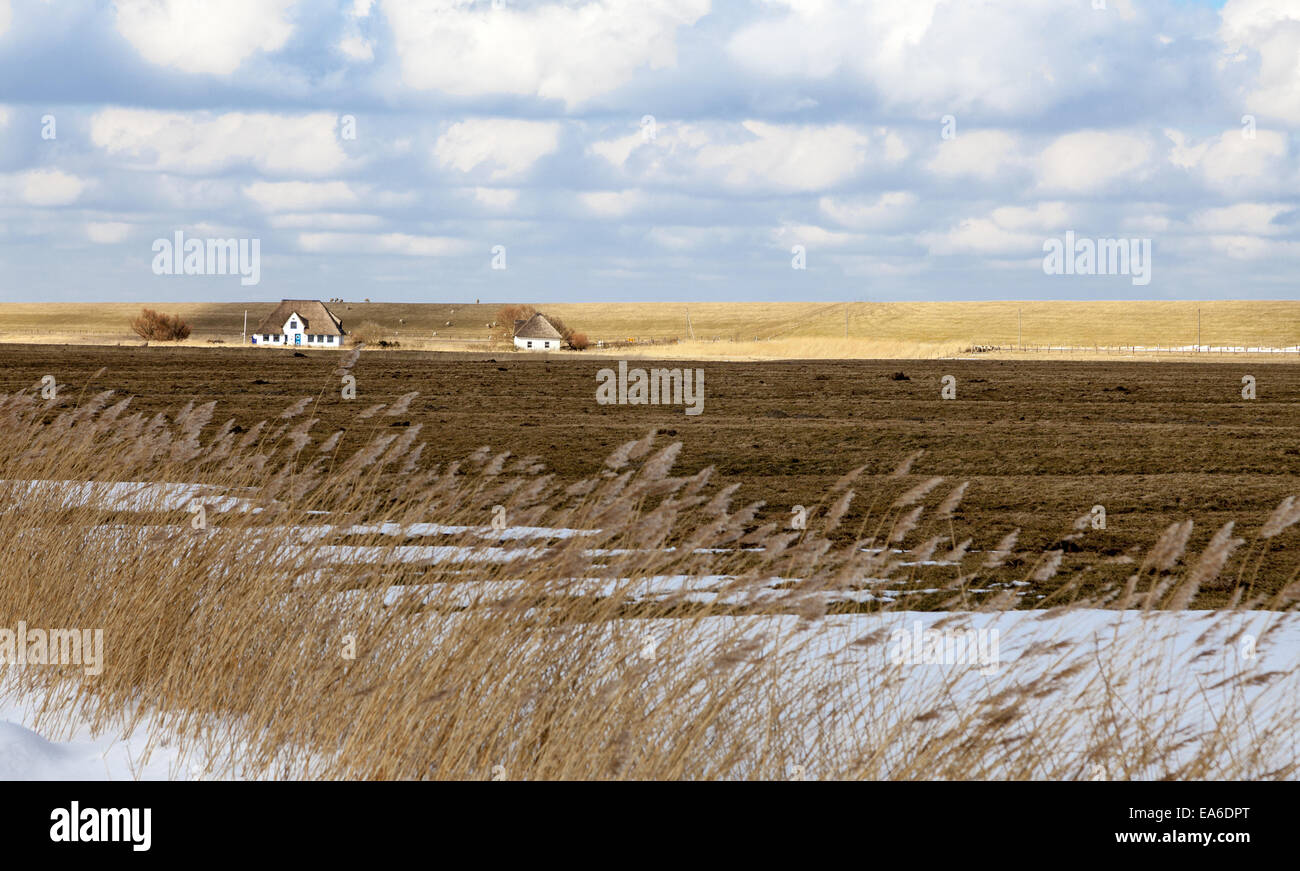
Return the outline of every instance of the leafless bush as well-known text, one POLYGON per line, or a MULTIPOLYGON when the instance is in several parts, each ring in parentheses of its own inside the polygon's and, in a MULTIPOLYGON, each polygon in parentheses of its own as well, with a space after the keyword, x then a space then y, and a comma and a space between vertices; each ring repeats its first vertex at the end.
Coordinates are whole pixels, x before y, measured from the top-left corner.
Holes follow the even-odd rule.
POLYGON ((130 322, 133 332, 144 339, 154 341, 180 341, 190 337, 191 327, 179 316, 169 315, 145 307, 139 316, 130 322))
POLYGON ((367 321, 348 331, 348 340, 353 347, 361 344, 384 347, 394 344, 392 340, 392 331, 373 321, 367 321))

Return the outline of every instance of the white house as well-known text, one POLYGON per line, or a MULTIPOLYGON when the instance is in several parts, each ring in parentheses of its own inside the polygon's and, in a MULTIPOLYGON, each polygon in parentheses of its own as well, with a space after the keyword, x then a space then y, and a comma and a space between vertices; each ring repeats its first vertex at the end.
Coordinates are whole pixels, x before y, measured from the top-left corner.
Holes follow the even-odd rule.
POLYGON ((557 350, 561 348, 563 343, 563 337, 556 329, 542 314, 538 313, 525 321, 516 321, 514 325, 514 345, 518 348, 526 350, 557 350))
POLYGON ((341 321, 318 300, 282 300, 278 307, 259 323, 250 337, 250 343, 254 345, 276 347, 300 347, 341 348, 344 334, 341 321))

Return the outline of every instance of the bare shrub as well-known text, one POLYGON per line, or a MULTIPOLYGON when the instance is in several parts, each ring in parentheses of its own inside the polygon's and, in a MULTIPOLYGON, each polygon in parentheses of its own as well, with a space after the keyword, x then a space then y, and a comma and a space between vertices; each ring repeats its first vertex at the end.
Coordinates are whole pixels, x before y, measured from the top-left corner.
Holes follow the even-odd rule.
POLYGON ((130 325, 135 334, 145 339, 153 341, 180 341, 189 337, 192 329, 180 316, 170 315, 152 309, 144 308, 139 316, 131 321, 130 325))
POLYGON ((392 340, 390 330, 373 321, 366 321, 348 331, 348 341, 354 347, 362 344, 383 347, 395 344, 392 340))

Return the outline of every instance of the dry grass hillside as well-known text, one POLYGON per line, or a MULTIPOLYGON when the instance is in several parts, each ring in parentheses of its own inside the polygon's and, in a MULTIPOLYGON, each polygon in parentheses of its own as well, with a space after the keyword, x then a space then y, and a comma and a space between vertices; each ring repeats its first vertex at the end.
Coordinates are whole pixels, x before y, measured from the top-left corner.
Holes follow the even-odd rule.
MULTIPOLYGON (((972 345, 1170 346, 1195 345, 1282 347, 1300 345, 1300 301, 997 301, 902 303, 595 303, 538 305, 541 310, 557 316, 595 341, 675 340, 687 343, 690 356, 773 357, 928 357, 948 356, 972 345)), ((108 344, 139 342, 127 325, 144 304, 183 317, 194 329, 188 344, 238 343, 246 314, 250 330, 276 303, 0 303, 0 341, 108 344)), ((442 349, 482 345, 488 338, 500 304, 343 302, 330 305, 348 329, 370 322, 388 331, 406 348, 442 349)))

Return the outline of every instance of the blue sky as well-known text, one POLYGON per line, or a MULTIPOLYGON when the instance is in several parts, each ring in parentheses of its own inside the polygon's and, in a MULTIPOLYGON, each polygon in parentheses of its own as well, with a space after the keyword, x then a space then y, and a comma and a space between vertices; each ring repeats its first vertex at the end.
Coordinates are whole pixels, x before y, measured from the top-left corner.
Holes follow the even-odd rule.
POLYGON ((365 299, 401 301, 806 300, 921 300, 1033 298, 1292 298, 1300 250, 1300 4, 1292 0, 648 0, 227 0, 223 3, 173 0, 0 0, 0 301, 365 299), (1151 239, 1151 283, 1138 287, 1125 275, 1045 275, 1043 245, 1070 231, 1080 238, 1151 239), (180 231, 194 239, 260 239, 260 283, 247 288, 233 275, 155 275, 153 244, 180 231))

